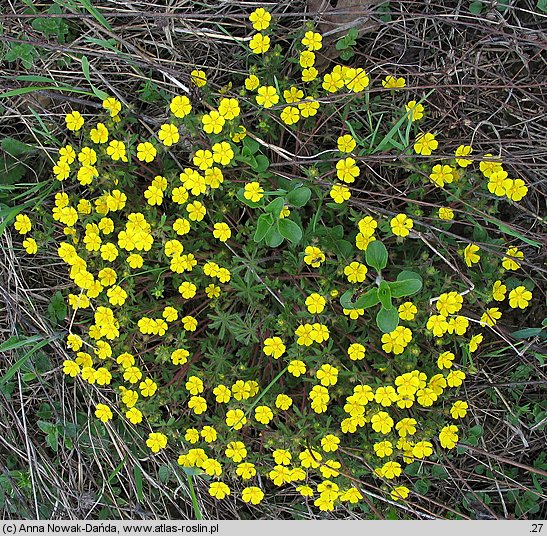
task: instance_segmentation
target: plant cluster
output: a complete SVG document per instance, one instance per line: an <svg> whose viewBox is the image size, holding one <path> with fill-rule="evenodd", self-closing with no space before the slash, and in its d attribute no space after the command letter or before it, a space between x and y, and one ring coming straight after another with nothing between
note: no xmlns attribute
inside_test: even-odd
<svg viewBox="0 0 547 536"><path fill-rule="evenodd" d="M476 190L483 192L478 213L489 224L502 204L519 202L528 192L524 180L509 177L500 159L488 154L475 159L470 145L461 145L450 158L437 158L439 137L418 127L427 114L426 97L407 99L405 78L392 76L373 81L363 66L336 65L320 74L315 57L323 47L322 36L311 26L303 27L290 49L276 43L271 13L259 7L249 17L255 32L248 43L248 74L217 92L200 69L190 75L201 100L196 104L183 94L170 99L166 120L149 136L117 98L108 97L99 116L72 111L65 116L70 140L60 148L51 172L57 185L50 212L17 215L15 225L28 255L35 255L42 245L55 240L73 286L66 298L71 318L66 343L75 356L63 363L64 374L96 386L102 400L94 406L95 417L105 423L121 418L142 429L149 452L178 451L178 463L188 473L210 479L209 493L219 501L234 492L234 481L242 481L241 500L256 506L277 487L292 486L322 511L333 511L339 503L358 504L370 485L394 501L406 501L413 489L411 465L452 455L461 437L469 406L461 385L474 370L473 355L506 310L527 308L532 299L532 282L517 275L525 256L513 239L480 225L471 207ZM363 200L368 156L385 150L404 155L413 197L396 212L371 209ZM424 234L430 227L444 237L445 251L432 250ZM350 61L353 35L336 48ZM423 220L422 201L427 198L437 208ZM451 228L467 222L463 241ZM391 116L379 111L387 103Z"/></svg>

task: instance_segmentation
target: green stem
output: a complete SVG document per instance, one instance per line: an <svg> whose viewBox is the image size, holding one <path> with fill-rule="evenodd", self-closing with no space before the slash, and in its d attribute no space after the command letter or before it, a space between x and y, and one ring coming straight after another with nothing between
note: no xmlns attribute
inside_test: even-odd
<svg viewBox="0 0 547 536"><path fill-rule="evenodd" d="M201 513L195 492L193 481L193 476L187 473L187 478L189 486L189 490L192 501L192 503L196 520L203 520L203 517Z"/></svg>

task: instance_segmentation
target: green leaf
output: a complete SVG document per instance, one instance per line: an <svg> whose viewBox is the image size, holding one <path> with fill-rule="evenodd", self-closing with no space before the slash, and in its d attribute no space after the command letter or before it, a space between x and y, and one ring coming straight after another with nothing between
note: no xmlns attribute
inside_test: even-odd
<svg viewBox="0 0 547 536"><path fill-rule="evenodd" d="M385 333L389 333L395 330L396 327L398 326L399 320L397 309L393 308L389 309L381 308L378 313L376 318L376 322L380 330Z"/></svg>
<svg viewBox="0 0 547 536"><path fill-rule="evenodd" d="M255 158L255 162L251 164L252 169L257 172L261 173L267 170L270 164L269 160L266 156L262 155L257 155Z"/></svg>
<svg viewBox="0 0 547 536"><path fill-rule="evenodd" d="M407 279L402 281L390 282L388 283L393 298L398 298L406 296L410 296L420 291L422 287L422 281L419 279Z"/></svg>
<svg viewBox="0 0 547 536"><path fill-rule="evenodd" d="M12 336L0 345L0 352L2 353L19 348L26 346L28 346L43 340L43 336L39 335L35 335L28 337Z"/></svg>
<svg viewBox="0 0 547 536"><path fill-rule="evenodd" d="M158 472L159 480L163 483L164 483L168 482L171 475L171 468L167 465L161 465L159 468Z"/></svg>
<svg viewBox="0 0 547 536"><path fill-rule="evenodd" d="M347 291L341 296L340 301L341 306L345 309L351 310L358 309L366 309L372 307L380 302L378 295L378 289L372 288L354 302L352 302L352 291L350 290Z"/></svg>
<svg viewBox="0 0 547 536"><path fill-rule="evenodd" d="M284 207L284 200L282 197L278 197L269 203L265 208L266 212L267 212L272 215L274 219L278 219L280 214Z"/></svg>
<svg viewBox="0 0 547 536"><path fill-rule="evenodd" d="M540 11L544 13L547 13L547 0L538 0L537 3L537 7L538 11Z"/></svg>
<svg viewBox="0 0 547 536"><path fill-rule="evenodd" d="M518 330L511 333L512 337L516 338L517 339L524 339L538 336L543 330L542 328L523 328L525 329Z"/></svg>
<svg viewBox="0 0 547 536"><path fill-rule="evenodd" d="M48 306L48 312L52 321L56 324L62 321L66 318L67 311L67 307L63 296L60 291L57 291L52 297Z"/></svg>
<svg viewBox="0 0 547 536"><path fill-rule="evenodd" d="M272 226L268 231L265 236L265 241L268 246L274 248L279 246L283 242L284 238L279 232L276 227L277 226Z"/></svg>
<svg viewBox="0 0 547 536"><path fill-rule="evenodd" d="M268 232L274 224L274 217L270 214L262 214L258 219L257 223L257 227L255 232L254 239L255 242L261 242L265 237Z"/></svg>
<svg viewBox="0 0 547 536"><path fill-rule="evenodd" d="M383 308L387 310L391 309L393 306L391 300L391 293L390 286L384 279L380 284L377 293L378 293L378 297L381 303Z"/></svg>
<svg viewBox="0 0 547 536"><path fill-rule="evenodd" d="M248 151L250 155L254 154L259 151L260 146L258 142L248 136L246 136L243 140L243 148Z"/></svg>
<svg viewBox="0 0 547 536"><path fill-rule="evenodd" d="M77 0L77 3L80 3L101 25L112 33L114 31L108 22L100 12L93 6L89 0Z"/></svg>
<svg viewBox="0 0 547 536"><path fill-rule="evenodd" d="M286 198L289 204L296 207L301 207L305 205L309 200L311 196L311 190L306 187L300 187L288 193Z"/></svg>
<svg viewBox="0 0 547 536"><path fill-rule="evenodd" d="M82 56L81 62L82 64L82 70L85 77L93 91L93 92L98 99L103 100L108 99L108 94L105 92L97 88L91 81L89 67L89 62L86 56Z"/></svg>
<svg viewBox="0 0 547 536"><path fill-rule="evenodd" d="M477 15L481 14L483 7L483 2L481 1L473 1L469 6L469 11L473 14Z"/></svg>
<svg viewBox="0 0 547 536"><path fill-rule="evenodd" d="M415 279L420 281L421 283L422 281L422 277L417 273L412 271L404 270L399 273L397 277L397 281L402 281L411 279Z"/></svg>
<svg viewBox="0 0 547 536"><path fill-rule="evenodd" d="M1 146L4 151L10 155L14 157L20 156L29 153L36 151L36 147L32 146L10 137L5 137L7 138L2 139Z"/></svg>
<svg viewBox="0 0 547 536"><path fill-rule="evenodd" d="M381 241L376 240L369 244L365 253L365 257L366 263L370 266L374 268L379 272L387 266L388 256L387 249Z"/></svg>
<svg viewBox="0 0 547 536"><path fill-rule="evenodd" d="M287 218L283 218L278 220L278 230L281 235L282 236L291 242L295 244L301 241L302 235L302 230L298 224L291 220Z"/></svg>

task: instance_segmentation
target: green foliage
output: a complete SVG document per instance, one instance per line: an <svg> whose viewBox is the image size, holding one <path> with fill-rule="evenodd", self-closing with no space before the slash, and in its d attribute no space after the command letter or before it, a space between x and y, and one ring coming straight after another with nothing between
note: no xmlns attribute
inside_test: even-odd
<svg viewBox="0 0 547 536"><path fill-rule="evenodd" d="M4 56L4 60L8 62L15 62L20 61L24 69L28 69L32 66L36 57L38 56L38 52L35 47L27 43L8 43L8 49Z"/></svg>
<svg viewBox="0 0 547 536"><path fill-rule="evenodd" d="M348 31L346 35L337 41L336 45L336 49L340 52L340 59L344 61L350 60L355 54L354 48L357 43L358 31L355 27L351 27Z"/></svg>

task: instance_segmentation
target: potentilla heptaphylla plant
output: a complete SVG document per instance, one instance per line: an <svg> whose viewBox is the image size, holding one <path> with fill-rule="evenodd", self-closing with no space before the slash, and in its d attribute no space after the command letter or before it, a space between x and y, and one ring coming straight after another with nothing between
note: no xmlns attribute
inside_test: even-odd
<svg viewBox="0 0 547 536"><path fill-rule="evenodd" d="M404 77L372 80L364 66L335 65L321 74L315 66L323 38L311 25L302 29L290 53L276 43L271 14L259 7L249 17L255 32L249 42L248 76L234 78L232 88L216 92L201 69L190 73L205 105L198 107L185 95L175 95L166 108L166 118L153 137L132 120L116 98L106 98L100 115L84 117L77 109L66 115L68 142L60 149L52 172L58 188L52 200L53 235L74 286L66 297L73 318L66 342L75 356L62 365L66 375L98 386L105 398L93 410L100 421L125 420L142 429L151 453L169 448L185 471L210 479L210 495L220 500L233 493L234 481L242 481L241 500L257 505L277 487L291 486L323 512L335 509L340 502L359 503L368 484L379 488L395 501L406 500L412 489L412 477L404 468L419 460L453 453L469 406L461 387L473 364L472 355L505 311L529 306L532 294L529 280L519 281L519 271L524 255L512 238L482 234L445 242L463 278L421 239L423 210L410 201L395 213L359 209L354 188L364 185L366 156L382 151L432 157L415 161L416 202L428 195L438 206L427 218L439 234L468 217L464 202L471 189L481 189L491 205L522 200L528 190L523 180L509 177L500 159L486 154L476 166L471 146L460 145L451 159L434 159L439 143L434 133L421 131L419 123L428 116L424 96L408 96ZM27 253L36 255L45 232L24 213L14 221ZM374 94L392 103L393 118L376 113ZM505 255L484 257L478 242Z"/></svg>

